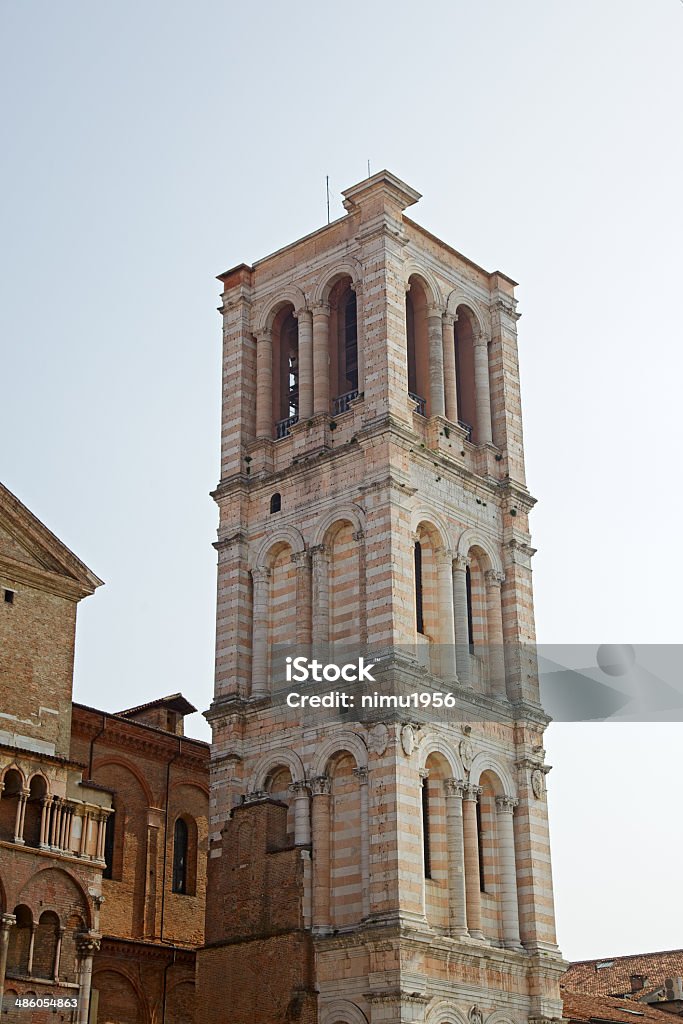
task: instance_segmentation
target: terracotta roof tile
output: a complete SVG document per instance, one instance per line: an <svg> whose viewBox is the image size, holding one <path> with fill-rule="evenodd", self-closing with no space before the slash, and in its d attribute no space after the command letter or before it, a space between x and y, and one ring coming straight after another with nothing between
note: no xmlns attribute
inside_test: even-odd
<svg viewBox="0 0 683 1024"><path fill-rule="evenodd" d="M583 1022L600 1021L612 1021L621 1024L667 1024L672 1024L672 1014L631 999L625 999L609 996L581 993L562 988L563 1017L571 1021Z"/></svg>
<svg viewBox="0 0 683 1024"><path fill-rule="evenodd" d="M564 985L570 990L599 995L619 995L631 993L631 975L642 975L644 980L644 993L662 986L666 978L683 977L683 949L616 957L608 957L572 963L563 979ZM637 998L640 993L633 993Z"/></svg>

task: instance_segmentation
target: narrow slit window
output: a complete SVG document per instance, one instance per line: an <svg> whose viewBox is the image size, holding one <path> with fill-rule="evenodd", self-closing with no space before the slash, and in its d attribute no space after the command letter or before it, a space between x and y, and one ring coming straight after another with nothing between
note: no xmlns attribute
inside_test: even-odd
<svg viewBox="0 0 683 1024"><path fill-rule="evenodd" d="M422 779L421 794L422 818L423 852L424 870L424 876L428 879L432 878L431 867L430 824L429 792L428 785L428 778Z"/></svg>
<svg viewBox="0 0 683 1024"><path fill-rule="evenodd" d="M466 583L467 605L468 639L470 653L474 653L474 639L473 616L472 591L472 581L470 567L466 567Z"/></svg>
<svg viewBox="0 0 683 1024"><path fill-rule="evenodd" d="M174 835L173 870L172 892L185 895L187 887L187 865L188 843L188 828L186 823L182 818L178 818L175 824Z"/></svg>
<svg viewBox="0 0 683 1024"><path fill-rule="evenodd" d="M112 880L113 876L113 867L115 843L115 814L110 814L107 818L105 828L105 842L104 849L105 867L103 870L103 878Z"/></svg>
<svg viewBox="0 0 683 1024"><path fill-rule="evenodd" d="M486 883L484 871L484 861L483 838L482 826L481 803L477 799L476 808L477 836L478 840L478 858L479 868L480 892L486 892Z"/></svg>
<svg viewBox="0 0 683 1024"><path fill-rule="evenodd" d="M422 566L422 551L420 542L416 541L414 545L414 574L415 594L416 616L416 626L418 634L424 634L424 618L423 595Z"/></svg>

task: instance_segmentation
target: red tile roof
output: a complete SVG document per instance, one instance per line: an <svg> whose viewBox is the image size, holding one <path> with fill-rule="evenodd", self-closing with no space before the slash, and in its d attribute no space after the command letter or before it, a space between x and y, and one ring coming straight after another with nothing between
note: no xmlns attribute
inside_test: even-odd
<svg viewBox="0 0 683 1024"><path fill-rule="evenodd" d="M631 975L641 975L644 980L643 994L664 985L665 979L673 977L683 977L683 949L615 957L608 957L572 963L562 981L568 990L599 995L619 995L631 993ZM638 999L638 993L633 994Z"/></svg>
<svg viewBox="0 0 683 1024"><path fill-rule="evenodd" d="M633 1000L575 992L562 988L563 1006L563 1017L571 1021L584 1022L611 1021L620 1024L671 1024L676 1019L672 1014Z"/></svg>

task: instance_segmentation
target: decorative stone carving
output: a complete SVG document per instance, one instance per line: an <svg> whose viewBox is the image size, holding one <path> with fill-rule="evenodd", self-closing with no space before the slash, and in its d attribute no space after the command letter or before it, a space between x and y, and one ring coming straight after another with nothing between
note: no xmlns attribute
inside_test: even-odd
<svg viewBox="0 0 683 1024"><path fill-rule="evenodd" d="M531 774L531 786L535 799L541 799L544 792L544 773L539 769L535 769Z"/></svg>
<svg viewBox="0 0 683 1024"><path fill-rule="evenodd" d="M312 796L329 795L331 788L331 780L328 776L323 775L313 778L310 784Z"/></svg>
<svg viewBox="0 0 683 1024"><path fill-rule="evenodd" d="M416 746L416 739L414 729L410 724L405 724L401 730L401 743L403 751L407 757L411 756Z"/></svg>
<svg viewBox="0 0 683 1024"><path fill-rule="evenodd" d="M474 749L472 743L468 738L465 738L460 741L459 747L459 751L462 763L466 771L470 771L474 758Z"/></svg>
<svg viewBox="0 0 683 1024"><path fill-rule="evenodd" d="M483 1014L479 1007L475 1003L468 1012L468 1019L471 1024L483 1024L484 1019Z"/></svg>
<svg viewBox="0 0 683 1024"><path fill-rule="evenodd" d="M378 723L369 730L367 742L368 750L372 753L382 756L387 749L389 736L388 729L384 723Z"/></svg>

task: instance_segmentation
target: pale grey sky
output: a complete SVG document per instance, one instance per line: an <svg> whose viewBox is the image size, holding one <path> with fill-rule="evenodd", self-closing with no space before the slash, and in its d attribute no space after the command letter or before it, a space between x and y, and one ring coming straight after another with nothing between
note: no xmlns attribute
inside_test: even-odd
<svg viewBox="0 0 683 1024"><path fill-rule="evenodd" d="M325 174L331 177L334 216L342 213L338 192L384 166L425 194L411 215L472 259L520 280L520 344L529 486L540 501L533 517L538 638L549 643L680 641L680 338L681 132L683 5L679 0L499 0L258 4L119 0L115 3L0 1L0 79L2 119L0 311L3 481L107 582L80 610L76 699L113 710L180 689L202 709L212 690L215 512L208 495L218 475L220 340L217 273L241 261L251 262L325 222ZM560 944L569 958L681 946L679 866L682 725L630 725L552 726L547 744L554 771L549 777Z"/></svg>

